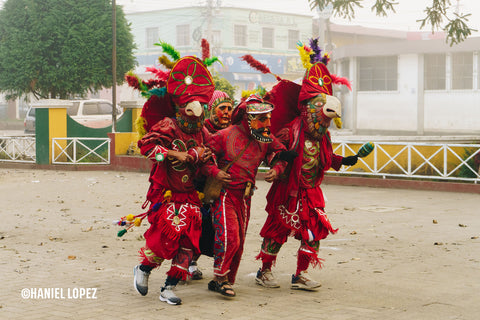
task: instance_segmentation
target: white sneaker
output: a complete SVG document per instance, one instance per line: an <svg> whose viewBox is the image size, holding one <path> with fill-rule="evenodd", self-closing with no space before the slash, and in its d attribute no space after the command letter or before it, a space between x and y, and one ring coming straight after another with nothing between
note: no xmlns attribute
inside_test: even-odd
<svg viewBox="0 0 480 320"><path fill-rule="evenodd" d="M302 271L298 276L292 275L291 289L299 289L311 291L315 291L317 288L322 287L320 283L308 277L308 273L306 271Z"/></svg>
<svg viewBox="0 0 480 320"><path fill-rule="evenodd" d="M194 280L200 280L203 278L203 274L199 269L197 265L196 261L192 261L188 269L188 270L191 275L191 279Z"/></svg>
<svg viewBox="0 0 480 320"><path fill-rule="evenodd" d="M260 268L258 271L255 279L257 284L261 285L268 288L276 288L280 287L277 282L272 273L270 269L266 269L262 272Z"/></svg>
<svg viewBox="0 0 480 320"><path fill-rule="evenodd" d="M176 286L166 286L161 289L161 293L159 297L160 300L169 304L173 305L177 305L181 304L181 299L177 297L173 291L173 290L175 287Z"/></svg>
<svg viewBox="0 0 480 320"><path fill-rule="evenodd" d="M134 267L134 287L138 293L139 293L143 296L145 296L148 292L148 280L150 273L151 272L145 272L141 270L140 269L140 265L138 265Z"/></svg>

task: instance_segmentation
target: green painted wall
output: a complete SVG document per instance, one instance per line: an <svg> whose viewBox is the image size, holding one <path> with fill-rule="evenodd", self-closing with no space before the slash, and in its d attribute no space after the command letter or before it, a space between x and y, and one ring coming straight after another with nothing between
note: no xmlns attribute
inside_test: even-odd
<svg viewBox="0 0 480 320"><path fill-rule="evenodd" d="M108 138L108 133L112 132L112 126L108 126L103 128L90 128L82 125L77 122L67 115L67 137L71 138L76 137ZM133 132L132 123L132 109L127 109L123 114L117 121L117 132Z"/></svg>
<svg viewBox="0 0 480 320"><path fill-rule="evenodd" d="M49 108L37 108L35 112L35 117L36 139L36 162L39 164L49 164L49 156L50 158L49 149Z"/></svg>

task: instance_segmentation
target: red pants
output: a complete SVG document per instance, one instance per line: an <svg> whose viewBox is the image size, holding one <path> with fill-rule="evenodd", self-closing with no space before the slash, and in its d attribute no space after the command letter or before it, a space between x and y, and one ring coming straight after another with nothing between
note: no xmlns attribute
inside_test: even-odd
<svg viewBox="0 0 480 320"><path fill-rule="evenodd" d="M220 194L220 198L216 201L212 207L212 213L213 225L215 229L214 258L214 275L219 277L228 276L228 281L233 284L236 277L244 247L245 237L248 225L250 214L250 197L244 198L244 190L228 189Z"/></svg>

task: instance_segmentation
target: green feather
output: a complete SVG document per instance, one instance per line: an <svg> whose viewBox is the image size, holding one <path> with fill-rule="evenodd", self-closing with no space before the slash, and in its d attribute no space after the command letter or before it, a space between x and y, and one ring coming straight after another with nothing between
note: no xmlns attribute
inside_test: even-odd
<svg viewBox="0 0 480 320"><path fill-rule="evenodd" d="M154 45L159 46L161 46L164 52L170 56L174 61L178 61L176 60L180 59L180 53L171 45L163 41L159 41L159 43L155 43Z"/></svg>
<svg viewBox="0 0 480 320"><path fill-rule="evenodd" d="M204 63L207 67L212 65L213 63L218 61L223 66L222 62L218 59L219 58L215 56L213 57L207 58L203 61Z"/></svg>

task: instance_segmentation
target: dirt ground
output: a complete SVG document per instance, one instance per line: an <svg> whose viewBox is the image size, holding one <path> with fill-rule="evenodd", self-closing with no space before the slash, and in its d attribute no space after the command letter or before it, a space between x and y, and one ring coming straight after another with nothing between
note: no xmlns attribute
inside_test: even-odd
<svg viewBox="0 0 480 320"><path fill-rule="evenodd" d="M212 258L202 256L198 262L206 278L178 286L177 293L184 302L179 306L171 306L159 301L158 296L168 268L168 263L151 274L149 295L142 297L133 290L132 267L138 263L137 251L143 244L142 234L147 228L146 223L118 239L116 235L119 228L111 222L129 213L140 213L148 186L146 173L102 171L63 171L0 168L0 271L2 283L0 287L0 319L156 319L165 317L172 319L437 319L478 319L480 312L480 195L476 194L327 185L323 187L328 201L326 209L333 226L340 231L321 242L320 256L325 259L324 268L310 271L311 276L324 284L317 292L294 291L289 288L290 277L295 270L295 254L299 244L292 238L281 250L274 272L282 287L278 289L266 289L255 284L254 275L260 264L254 259L262 242L258 234L265 219L265 196L270 184L258 180L244 255L235 286L237 297L230 301L206 289L212 274ZM95 288L96 298L22 298L24 288L60 288L66 292L79 288Z"/></svg>

